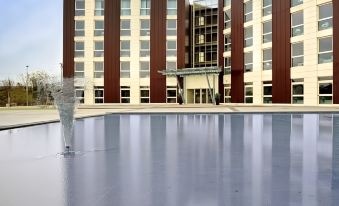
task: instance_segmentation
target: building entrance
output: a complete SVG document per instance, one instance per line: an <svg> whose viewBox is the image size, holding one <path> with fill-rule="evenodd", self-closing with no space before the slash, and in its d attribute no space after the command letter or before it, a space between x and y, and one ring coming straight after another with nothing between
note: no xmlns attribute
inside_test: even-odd
<svg viewBox="0 0 339 206"><path fill-rule="evenodd" d="M187 103L194 104L205 104L212 103L212 100L209 94L209 89L205 88L201 89L188 89L187 92ZM212 95L214 92L212 88L212 90Z"/></svg>

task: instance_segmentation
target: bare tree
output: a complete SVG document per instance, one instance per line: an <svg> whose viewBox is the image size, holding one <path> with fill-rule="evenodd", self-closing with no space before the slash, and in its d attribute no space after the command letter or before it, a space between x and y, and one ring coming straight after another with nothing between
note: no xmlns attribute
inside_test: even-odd
<svg viewBox="0 0 339 206"><path fill-rule="evenodd" d="M2 80L0 83L0 84L3 89L4 89L7 94L7 105L10 106L11 106L11 93L13 89L14 85L15 87L15 82L9 78L5 80Z"/></svg>

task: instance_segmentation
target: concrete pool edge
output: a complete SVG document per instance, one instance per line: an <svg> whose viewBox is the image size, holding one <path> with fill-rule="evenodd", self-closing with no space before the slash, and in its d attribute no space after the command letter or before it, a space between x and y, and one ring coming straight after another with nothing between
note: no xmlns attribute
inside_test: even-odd
<svg viewBox="0 0 339 206"><path fill-rule="evenodd" d="M207 114L214 115L219 115L228 114L232 115L255 114L267 114L265 115L273 114L277 115L282 114L282 115L295 114L295 115L302 114L322 114L335 115L339 115L339 111L223 111L219 112L213 111L203 111L199 112L195 111L153 111L155 112L149 111L121 111L119 112L108 112L96 114L83 115L75 117L75 120L79 120L83 119L88 118L102 117L108 115L165 115L186 115L190 114L199 115ZM0 131L30 127L42 125L55 123L59 123L61 119L57 118L57 119L44 120L40 121L33 121L28 123L20 124L16 124L0 126Z"/></svg>

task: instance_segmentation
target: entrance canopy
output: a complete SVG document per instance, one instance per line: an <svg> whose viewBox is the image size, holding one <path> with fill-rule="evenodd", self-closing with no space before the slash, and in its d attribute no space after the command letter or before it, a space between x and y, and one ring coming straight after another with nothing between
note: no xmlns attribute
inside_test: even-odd
<svg viewBox="0 0 339 206"><path fill-rule="evenodd" d="M160 73L167 76L179 76L184 77L182 76L196 75L200 75L215 74L219 74L222 70L218 67L199 67L195 68L188 68L173 70L175 69L158 71Z"/></svg>

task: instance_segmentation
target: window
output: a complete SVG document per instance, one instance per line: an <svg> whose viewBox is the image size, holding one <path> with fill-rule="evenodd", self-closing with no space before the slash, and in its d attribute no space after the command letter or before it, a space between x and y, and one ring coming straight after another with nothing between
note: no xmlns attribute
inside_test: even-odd
<svg viewBox="0 0 339 206"><path fill-rule="evenodd" d="M176 36L177 34L177 21L174 19L170 19L168 20L167 21L167 36Z"/></svg>
<svg viewBox="0 0 339 206"><path fill-rule="evenodd" d="M224 75L232 74L231 73L231 57L226 57L224 63L225 64L224 67Z"/></svg>
<svg viewBox="0 0 339 206"><path fill-rule="evenodd" d="M303 4L303 0L291 0L291 6L293 7L298 5Z"/></svg>
<svg viewBox="0 0 339 206"><path fill-rule="evenodd" d="M175 57L177 55L176 48L176 40L168 40L167 43L167 57L171 57L169 56Z"/></svg>
<svg viewBox="0 0 339 206"><path fill-rule="evenodd" d="M94 87L95 101L96 104L100 104L104 103L104 87Z"/></svg>
<svg viewBox="0 0 339 206"><path fill-rule="evenodd" d="M141 0L141 2L140 15L150 15L150 5L151 1L150 3L151 0Z"/></svg>
<svg viewBox="0 0 339 206"><path fill-rule="evenodd" d="M251 25L250 27L246 27L244 32L245 34L245 47L248 47L253 46L253 28Z"/></svg>
<svg viewBox="0 0 339 206"><path fill-rule="evenodd" d="M130 20L126 19L123 19L122 21L121 19L121 23L120 27L121 25L120 35L123 36L131 36L131 27Z"/></svg>
<svg viewBox="0 0 339 206"><path fill-rule="evenodd" d="M303 79L292 79L292 103L295 104L303 104L304 102L304 88Z"/></svg>
<svg viewBox="0 0 339 206"><path fill-rule="evenodd" d="M318 28L319 31L328 29L333 27L333 10L332 3L327 3L329 4L324 4L319 6L318 9L319 13Z"/></svg>
<svg viewBox="0 0 339 206"><path fill-rule="evenodd" d="M196 44L201 44L205 43L205 35L203 34L197 34L196 37Z"/></svg>
<svg viewBox="0 0 339 206"><path fill-rule="evenodd" d="M263 43L267 43L272 42L272 20L268 21L263 23Z"/></svg>
<svg viewBox="0 0 339 206"><path fill-rule="evenodd" d="M202 63L205 62L205 53L203 52L199 52L198 55L198 62Z"/></svg>
<svg viewBox="0 0 339 206"><path fill-rule="evenodd" d="M94 62L94 78L104 78L104 62Z"/></svg>
<svg viewBox="0 0 339 206"><path fill-rule="evenodd" d="M293 43L291 48L292 50L292 67L304 66L304 46L303 42L296 42L298 43Z"/></svg>
<svg viewBox="0 0 339 206"><path fill-rule="evenodd" d="M84 42L80 42L79 41L75 42L75 56L76 58L83 57L84 57Z"/></svg>
<svg viewBox="0 0 339 206"><path fill-rule="evenodd" d="M104 16L104 4L105 4L104 0L95 0L95 12L94 12L95 14L93 15L98 16Z"/></svg>
<svg viewBox="0 0 339 206"><path fill-rule="evenodd" d="M85 16L85 0L75 0L75 16Z"/></svg>
<svg viewBox="0 0 339 206"><path fill-rule="evenodd" d="M80 104L84 104L84 96L85 96L84 92L84 88L82 87L75 87L75 92L76 98Z"/></svg>
<svg viewBox="0 0 339 206"><path fill-rule="evenodd" d="M130 41L128 40L121 40L120 45L121 49L120 47L120 56L123 57L130 57Z"/></svg>
<svg viewBox="0 0 339 206"><path fill-rule="evenodd" d="M204 26L205 24L205 17L203 16L198 16L196 17L195 18L195 26Z"/></svg>
<svg viewBox="0 0 339 206"><path fill-rule="evenodd" d="M225 52L230 51L231 51L231 34L227 34L229 35L225 35Z"/></svg>
<svg viewBox="0 0 339 206"><path fill-rule="evenodd" d="M177 15L177 0L167 0L167 15Z"/></svg>
<svg viewBox="0 0 339 206"><path fill-rule="evenodd" d="M75 78L84 78L84 62L75 62L75 72L74 74Z"/></svg>
<svg viewBox="0 0 339 206"><path fill-rule="evenodd" d="M329 63L333 62L333 49L332 36L328 37L320 38L319 41L319 45L318 60L318 64Z"/></svg>
<svg viewBox="0 0 339 206"><path fill-rule="evenodd" d="M263 84L263 90L264 90L263 94L264 94L263 98L263 102L264 104L271 103L272 103L272 82L270 81L264 81Z"/></svg>
<svg viewBox="0 0 339 206"><path fill-rule="evenodd" d="M130 103L130 87L128 86L123 86L120 88L121 96L121 103Z"/></svg>
<svg viewBox="0 0 339 206"><path fill-rule="evenodd" d="M130 16L131 14L131 1L129 0L121 0L121 16Z"/></svg>
<svg viewBox="0 0 339 206"><path fill-rule="evenodd" d="M140 89L140 102L143 103L150 103L150 91L148 86L141 86Z"/></svg>
<svg viewBox="0 0 339 206"><path fill-rule="evenodd" d="M244 21L247 22L251 21L253 18L253 4L252 0L245 2L244 5L244 15L245 13Z"/></svg>
<svg viewBox="0 0 339 206"><path fill-rule="evenodd" d="M102 20L97 20L96 19L95 24L94 36L104 36L104 21Z"/></svg>
<svg viewBox="0 0 339 206"><path fill-rule="evenodd" d="M148 19L141 19L140 22L140 36L150 36L150 20Z"/></svg>
<svg viewBox="0 0 339 206"><path fill-rule="evenodd" d="M120 78L130 78L130 62L128 61L121 61L120 64Z"/></svg>
<svg viewBox="0 0 339 206"><path fill-rule="evenodd" d="M94 57L103 57L104 55L104 42L102 41L95 41L94 44Z"/></svg>
<svg viewBox="0 0 339 206"><path fill-rule="evenodd" d="M231 0L224 0L224 7L232 6L231 5Z"/></svg>
<svg viewBox="0 0 339 206"><path fill-rule="evenodd" d="M148 40L141 40L140 43L140 57L149 57L150 55L150 41Z"/></svg>
<svg viewBox="0 0 339 206"><path fill-rule="evenodd" d="M166 69L169 70L176 70L177 68L177 62L175 61L167 61L166 64Z"/></svg>
<svg viewBox="0 0 339 206"><path fill-rule="evenodd" d="M244 56L244 60L245 60L244 64L245 68L245 72L252 72L253 70L253 53L252 51L250 52L246 52Z"/></svg>
<svg viewBox="0 0 339 206"><path fill-rule="evenodd" d="M264 49L263 52L263 70L272 70L272 48L268 48L270 49Z"/></svg>
<svg viewBox="0 0 339 206"><path fill-rule="evenodd" d="M150 66L148 61L141 61L140 64L140 78L149 78L150 72Z"/></svg>
<svg viewBox="0 0 339 206"><path fill-rule="evenodd" d="M304 22L303 11L299 11L291 14L292 28L292 37L302 35L304 34Z"/></svg>
<svg viewBox="0 0 339 206"><path fill-rule="evenodd" d="M75 23L75 35L76 37L85 36L85 21L81 20L76 20Z"/></svg>
<svg viewBox="0 0 339 206"><path fill-rule="evenodd" d="M167 89L167 103L177 103L177 87L175 86L168 86Z"/></svg>
<svg viewBox="0 0 339 206"><path fill-rule="evenodd" d="M263 0L263 16L266 16L272 14L272 0Z"/></svg>
<svg viewBox="0 0 339 206"><path fill-rule="evenodd" d="M332 77L320 77L318 78L319 84L319 104L332 104L332 96L333 92L332 85L333 84Z"/></svg>
<svg viewBox="0 0 339 206"><path fill-rule="evenodd" d="M225 11L224 20L225 18L225 29L227 29L231 28L231 9L229 9Z"/></svg>
<svg viewBox="0 0 339 206"><path fill-rule="evenodd" d="M225 100L224 102L227 103L231 103L231 84L225 84L224 88Z"/></svg>
<svg viewBox="0 0 339 206"><path fill-rule="evenodd" d="M253 84L252 82L250 83L246 83L245 81L245 103L253 103Z"/></svg>

